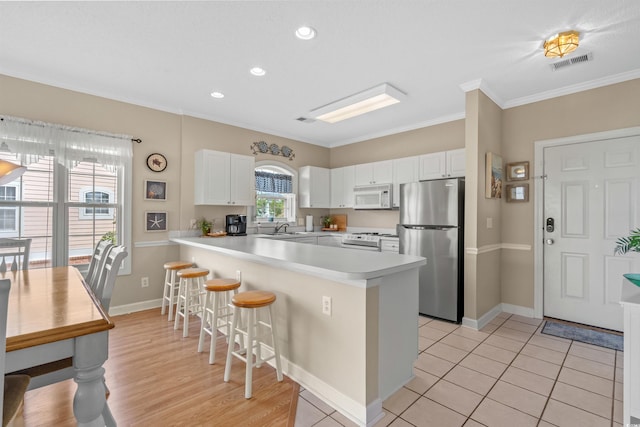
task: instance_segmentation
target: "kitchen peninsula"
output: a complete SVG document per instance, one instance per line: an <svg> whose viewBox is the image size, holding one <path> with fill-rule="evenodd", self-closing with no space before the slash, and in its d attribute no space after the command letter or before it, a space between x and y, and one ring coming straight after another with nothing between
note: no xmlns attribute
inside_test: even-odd
<svg viewBox="0 0 640 427"><path fill-rule="evenodd" d="M413 377L413 365L418 353L418 269L427 262L424 258L381 252L372 252L313 245L249 235L242 237L208 238L175 238L171 240L181 245L180 254L182 259L191 260L210 270L215 277L235 277L238 270L242 272L242 289L265 289L276 293L276 318L285 373L322 398L360 425L371 425L382 416L382 402ZM323 313L323 297L330 297L329 315Z"/></svg>

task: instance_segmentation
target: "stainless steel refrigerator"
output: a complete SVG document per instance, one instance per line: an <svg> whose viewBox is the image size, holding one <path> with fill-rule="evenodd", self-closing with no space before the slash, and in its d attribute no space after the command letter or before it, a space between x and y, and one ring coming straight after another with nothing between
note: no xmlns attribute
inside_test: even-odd
<svg viewBox="0 0 640 427"><path fill-rule="evenodd" d="M419 313L460 323L463 315L463 296L464 276L463 272L464 202L464 178L456 178L415 182L400 185L400 223L398 227L401 254L424 256L428 262L419 270Z"/></svg>

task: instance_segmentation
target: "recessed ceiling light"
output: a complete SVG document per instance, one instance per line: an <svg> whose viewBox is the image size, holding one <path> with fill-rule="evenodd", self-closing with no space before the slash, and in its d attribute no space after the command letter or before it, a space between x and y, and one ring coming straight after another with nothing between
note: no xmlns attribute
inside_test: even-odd
<svg viewBox="0 0 640 427"><path fill-rule="evenodd" d="M250 73L255 76L263 76L267 73L266 72L263 68L258 67L254 67L250 69Z"/></svg>
<svg viewBox="0 0 640 427"><path fill-rule="evenodd" d="M216 91L211 92L211 94L212 98L220 99L224 98L225 95L223 93Z"/></svg>
<svg viewBox="0 0 640 427"><path fill-rule="evenodd" d="M298 38L304 40L309 40L313 39L316 35L316 31L312 27L306 26L302 26L297 29L295 33Z"/></svg>

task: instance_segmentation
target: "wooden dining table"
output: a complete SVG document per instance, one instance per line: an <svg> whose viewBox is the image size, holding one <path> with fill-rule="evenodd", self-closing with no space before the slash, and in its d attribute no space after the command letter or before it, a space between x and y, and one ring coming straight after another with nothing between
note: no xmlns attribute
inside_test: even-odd
<svg viewBox="0 0 640 427"><path fill-rule="evenodd" d="M7 327L5 374L41 366L72 358L72 375L77 385L73 406L73 412L79 426L91 426L115 424L106 402L103 364L108 359L108 344L109 330L113 328L114 324L86 284L76 267L66 266L0 273L0 279L10 279L12 283L9 297ZM37 376L32 382L37 383ZM60 380L69 378L61 376Z"/></svg>

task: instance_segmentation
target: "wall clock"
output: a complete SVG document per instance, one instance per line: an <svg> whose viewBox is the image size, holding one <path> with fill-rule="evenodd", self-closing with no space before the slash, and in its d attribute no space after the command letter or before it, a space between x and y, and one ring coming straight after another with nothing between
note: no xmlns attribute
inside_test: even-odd
<svg viewBox="0 0 640 427"><path fill-rule="evenodd" d="M167 166L167 160L163 154L157 153L151 153L147 158L147 165L150 170L156 172L161 172L165 170Z"/></svg>

